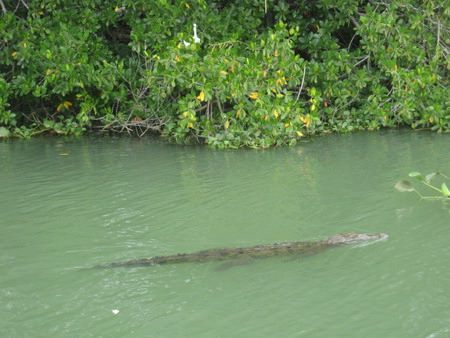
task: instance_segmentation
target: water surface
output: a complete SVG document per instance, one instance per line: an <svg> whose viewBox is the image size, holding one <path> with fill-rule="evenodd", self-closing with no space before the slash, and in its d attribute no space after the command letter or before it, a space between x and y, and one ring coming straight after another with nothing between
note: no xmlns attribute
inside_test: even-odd
<svg viewBox="0 0 450 338"><path fill-rule="evenodd" d="M440 202L420 201L416 195L396 192L392 186L411 171L429 172L439 170L450 173L450 135L398 131L321 137L294 147L268 150L216 151L205 147L175 146L149 139L104 137L62 138L39 138L26 141L14 140L0 143L0 337L6 337L265 337L450 337L450 215L448 207ZM194 263L165 266L106 269L91 269L95 265L115 261L220 247L235 247L294 240L313 240L348 231L363 232L386 232L391 237L386 241L362 247L342 247L306 257L271 258L232 266L219 263Z"/></svg>

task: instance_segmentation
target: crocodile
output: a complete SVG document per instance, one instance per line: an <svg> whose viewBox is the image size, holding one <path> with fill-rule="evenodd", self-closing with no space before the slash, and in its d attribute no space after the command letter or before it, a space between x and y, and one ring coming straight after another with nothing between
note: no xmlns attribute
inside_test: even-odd
<svg viewBox="0 0 450 338"><path fill-rule="evenodd" d="M180 253L178 254L135 259L102 265L97 267L125 267L170 264L192 262L202 262L249 259L253 259L285 255L308 254L313 254L322 251L326 249L343 245L366 243L388 239L388 235L384 233L357 233L351 232L334 235L326 239L317 241L300 241L277 243L266 245L258 245L249 247L233 248L220 248L204 250L191 253Z"/></svg>

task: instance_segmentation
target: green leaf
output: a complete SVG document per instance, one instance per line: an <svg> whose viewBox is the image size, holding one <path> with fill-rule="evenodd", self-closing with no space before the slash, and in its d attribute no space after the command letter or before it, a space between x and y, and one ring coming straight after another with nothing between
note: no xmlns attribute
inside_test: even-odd
<svg viewBox="0 0 450 338"><path fill-rule="evenodd" d="M449 197L450 197L450 191L445 183L442 183L441 187L441 191L444 196Z"/></svg>
<svg viewBox="0 0 450 338"><path fill-rule="evenodd" d="M411 172L410 174L409 172L409 177L419 179L417 180L424 181L425 179L425 178L421 173L417 172Z"/></svg>
<svg viewBox="0 0 450 338"><path fill-rule="evenodd" d="M425 182L430 183L435 176L439 174L440 173L435 172L433 173L431 173L425 176Z"/></svg>
<svg viewBox="0 0 450 338"><path fill-rule="evenodd" d="M0 127L0 138L6 138L10 136L10 134L9 130L4 127Z"/></svg>
<svg viewBox="0 0 450 338"><path fill-rule="evenodd" d="M398 182L394 186L396 190L402 192L412 192L415 190L409 181L403 180L402 180Z"/></svg>

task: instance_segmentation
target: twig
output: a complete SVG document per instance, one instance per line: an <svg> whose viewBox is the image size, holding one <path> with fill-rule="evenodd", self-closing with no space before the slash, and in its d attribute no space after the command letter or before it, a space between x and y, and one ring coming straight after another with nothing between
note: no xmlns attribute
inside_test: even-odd
<svg viewBox="0 0 450 338"><path fill-rule="evenodd" d="M220 100L221 99L217 99L217 105L219 110L221 114L223 114L223 110Z"/></svg>
<svg viewBox="0 0 450 338"><path fill-rule="evenodd" d="M439 49L440 43L440 36L441 24L439 20L438 19L437 26L437 37L436 52L436 56L438 56Z"/></svg>
<svg viewBox="0 0 450 338"><path fill-rule="evenodd" d="M211 102L209 101L207 102L206 115L207 119L211 119L212 118L211 107Z"/></svg>
<svg viewBox="0 0 450 338"><path fill-rule="evenodd" d="M350 19L356 28L359 28L359 23L354 17L350 17Z"/></svg>
<svg viewBox="0 0 450 338"><path fill-rule="evenodd" d="M3 2L3 0L0 0L0 7L1 7L4 14L8 13L7 12L7 10Z"/></svg>
<svg viewBox="0 0 450 338"><path fill-rule="evenodd" d="M297 96L295 102L296 103L299 99L301 94L302 88L303 90L304 83L306 72L306 64L304 67L302 80L301 85L297 94Z"/></svg>
<svg viewBox="0 0 450 338"><path fill-rule="evenodd" d="M366 56L355 64L352 66L355 67L362 63L369 58L369 55L366 55Z"/></svg>
<svg viewBox="0 0 450 338"><path fill-rule="evenodd" d="M205 105L198 107L200 108L195 109L195 112L200 112L206 109L207 109L208 105L206 103Z"/></svg>
<svg viewBox="0 0 450 338"><path fill-rule="evenodd" d="M29 10L29 6L28 5L24 0L20 0L20 1L24 6L27 10Z"/></svg>
<svg viewBox="0 0 450 338"><path fill-rule="evenodd" d="M390 96L392 94L393 90L393 88L391 88L387 95L388 98L384 101L378 105L378 109L379 108L385 104L393 100L392 99Z"/></svg>
<svg viewBox="0 0 450 338"><path fill-rule="evenodd" d="M357 35L357 33L355 33L351 39L347 48L347 51L349 51L351 46L353 42L353 41Z"/></svg>

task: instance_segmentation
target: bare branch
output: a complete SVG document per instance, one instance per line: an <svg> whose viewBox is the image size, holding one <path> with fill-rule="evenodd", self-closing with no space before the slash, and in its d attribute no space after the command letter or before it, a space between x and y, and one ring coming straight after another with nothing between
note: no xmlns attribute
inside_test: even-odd
<svg viewBox="0 0 450 338"><path fill-rule="evenodd" d="M365 57L353 65L353 67L355 67L362 63L368 59L369 59L369 57L371 56L367 55Z"/></svg>
<svg viewBox="0 0 450 338"><path fill-rule="evenodd" d="M3 2L3 0L0 0L0 6L4 14L8 13L7 12L7 10Z"/></svg>
<svg viewBox="0 0 450 338"><path fill-rule="evenodd" d="M29 10L29 6L28 5L24 0L20 0L20 1L24 6L27 10Z"/></svg>
<svg viewBox="0 0 450 338"><path fill-rule="evenodd" d="M297 102L299 100L304 83L306 72L306 64L304 67L302 80L301 85L297 94L297 96L295 102Z"/></svg>
<svg viewBox="0 0 450 338"><path fill-rule="evenodd" d="M438 19L437 26L437 38L436 53L438 53L440 44L440 40L441 26L440 22Z"/></svg>
<svg viewBox="0 0 450 338"><path fill-rule="evenodd" d="M351 39L347 48L347 51L350 51L350 48L353 42L353 41L357 35L357 33L355 33Z"/></svg>

